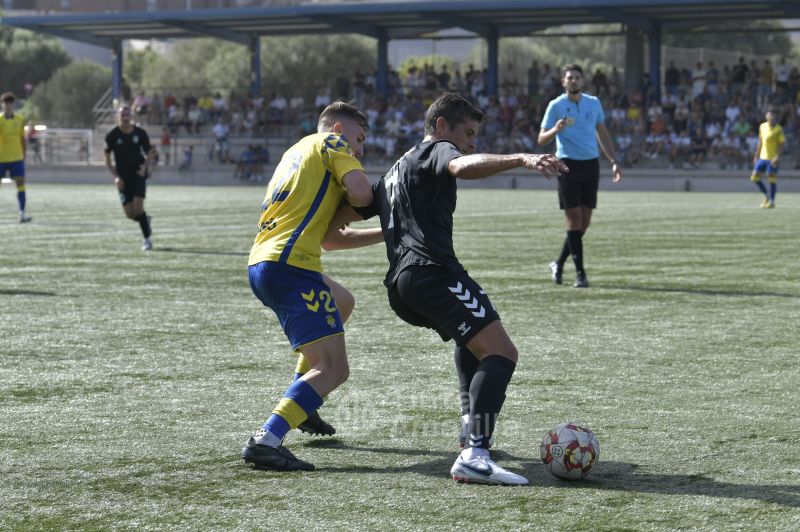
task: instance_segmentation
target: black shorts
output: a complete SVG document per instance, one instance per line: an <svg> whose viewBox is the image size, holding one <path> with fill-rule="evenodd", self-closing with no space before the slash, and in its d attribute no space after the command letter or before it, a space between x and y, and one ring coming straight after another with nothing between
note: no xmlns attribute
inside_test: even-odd
<svg viewBox="0 0 800 532"><path fill-rule="evenodd" d="M123 190L119 193L120 201L123 206L132 202L134 197L138 197L145 198L146 186L146 178L137 175L133 176L121 176L119 177L124 180L124 185Z"/></svg>
<svg viewBox="0 0 800 532"><path fill-rule="evenodd" d="M597 195L599 183L599 159L580 160L565 159L561 161L568 166L569 172L558 177L558 190L560 209L567 209L582 206L594 209L597 205Z"/></svg>
<svg viewBox="0 0 800 532"><path fill-rule="evenodd" d="M454 339L457 345L464 345L486 326L499 318L487 295L475 281L465 272L457 274L435 265L409 267L401 272L389 290L388 296L391 307L400 318L412 325L433 329L446 341Z"/></svg>

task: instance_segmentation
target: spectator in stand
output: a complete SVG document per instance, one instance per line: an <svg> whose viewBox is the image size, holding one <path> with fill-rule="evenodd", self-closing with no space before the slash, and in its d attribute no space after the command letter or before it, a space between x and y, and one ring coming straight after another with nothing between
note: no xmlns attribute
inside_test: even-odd
<svg viewBox="0 0 800 532"><path fill-rule="evenodd" d="M160 154L164 156L164 164L169 165L171 161L172 147L172 140L169 128L166 126L162 128L162 133L160 141L161 151L160 149Z"/></svg>
<svg viewBox="0 0 800 532"><path fill-rule="evenodd" d="M553 93L555 86L556 88L557 80L555 76L554 77L554 72L551 68L549 64L545 63L543 67L541 83L542 90L546 98L550 98Z"/></svg>
<svg viewBox="0 0 800 532"><path fill-rule="evenodd" d="M758 136L755 133L752 128L747 131L746 135L740 143L741 153L742 159L748 162L752 162L753 156L756 150L759 140Z"/></svg>
<svg viewBox="0 0 800 532"><path fill-rule="evenodd" d="M317 110L321 111L328 106L331 102L330 91L327 87L322 87L318 93L315 99L314 105Z"/></svg>
<svg viewBox="0 0 800 532"><path fill-rule="evenodd" d="M201 115L200 120L202 123L206 123L211 120L214 115L214 105L213 98L210 93L207 93L199 99L197 103L197 107L200 111Z"/></svg>
<svg viewBox="0 0 800 532"><path fill-rule="evenodd" d="M538 96L540 88L541 71L537 62L539 61L533 60L531 66L527 72L527 78L528 94L529 98L533 97Z"/></svg>
<svg viewBox="0 0 800 532"><path fill-rule="evenodd" d="M182 107L187 115L191 108L197 106L198 100L193 94L190 93L184 96L183 101Z"/></svg>
<svg viewBox="0 0 800 532"><path fill-rule="evenodd" d="M132 106L135 114L139 117L146 117L148 112L148 107L151 100L146 96L144 91L141 91L134 99Z"/></svg>
<svg viewBox="0 0 800 532"><path fill-rule="evenodd" d="M730 101L724 112L726 120L725 124L725 128L726 132L729 132L738 119L741 114L741 109L738 103L738 98L732 97Z"/></svg>
<svg viewBox="0 0 800 532"><path fill-rule="evenodd" d="M748 121L744 115L740 115L734 123L730 131L739 138L743 139L749 135L752 131L752 124Z"/></svg>
<svg viewBox="0 0 800 532"><path fill-rule="evenodd" d="M232 102L230 116L229 128L232 135L242 135L244 128L244 103L238 100L234 102Z"/></svg>
<svg viewBox="0 0 800 532"><path fill-rule="evenodd" d="M41 145L39 141L39 137L35 125L31 122L29 122L26 129L27 133L27 147L31 153L33 153L33 163L41 164L44 162L41 153Z"/></svg>
<svg viewBox="0 0 800 532"><path fill-rule="evenodd" d="M651 123L663 114L663 110L661 106L656 100L651 102L649 107L647 111L647 119L648 123Z"/></svg>
<svg viewBox="0 0 800 532"><path fill-rule="evenodd" d="M787 90L789 97L790 102L795 103L800 103L800 70L796 67L792 67L787 83Z"/></svg>
<svg viewBox="0 0 800 532"><path fill-rule="evenodd" d="M447 65L443 63L442 69L438 76L438 86L440 90L446 91L450 90L450 84L451 76L447 69Z"/></svg>
<svg viewBox="0 0 800 532"><path fill-rule="evenodd" d="M675 132L679 134L682 132L687 130L690 113L689 107L683 103L679 103L674 115L673 122L673 128Z"/></svg>
<svg viewBox="0 0 800 532"><path fill-rule="evenodd" d="M234 178L242 180L250 180L253 175L253 166L255 159L255 150L252 145L248 145L242 152L236 166L234 173Z"/></svg>
<svg viewBox="0 0 800 532"><path fill-rule="evenodd" d="M691 139L687 131L684 130L679 133L673 133L670 138L671 150L669 154L669 168L673 169L678 163L680 159L684 165L688 165L687 159L690 153Z"/></svg>
<svg viewBox="0 0 800 532"><path fill-rule="evenodd" d="M720 74L719 70L716 67L714 61L709 61L708 68L706 72L706 81L705 86L709 94L716 96L719 88Z"/></svg>
<svg viewBox="0 0 800 532"><path fill-rule="evenodd" d="M592 78L592 84L594 88L595 95L600 98L606 98L609 93L609 87L608 82L606 76L601 69L597 68Z"/></svg>
<svg viewBox="0 0 800 532"><path fill-rule="evenodd" d="M244 120L242 124L243 132L248 135L251 135L255 133L258 122L258 115L255 109L251 104L246 108ZM296 116L295 119L296 122Z"/></svg>
<svg viewBox="0 0 800 532"><path fill-rule="evenodd" d="M680 82L680 72L675 66L674 61L670 61L668 67L665 72L664 80L665 86L665 90L668 95L677 95Z"/></svg>
<svg viewBox="0 0 800 532"><path fill-rule="evenodd" d="M774 71L769 59L765 59L763 67L760 72L757 96L757 105L762 108L767 105L773 92Z"/></svg>
<svg viewBox="0 0 800 532"><path fill-rule="evenodd" d="M217 121L221 119L227 109L226 101L220 92L216 92L213 97L212 102L211 120Z"/></svg>
<svg viewBox="0 0 800 532"><path fill-rule="evenodd" d="M177 133L177 129L179 124L178 117L178 111L177 104L173 100L170 105L166 109L166 122L167 126L173 134Z"/></svg>
<svg viewBox="0 0 800 532"><path fill-rule="evenodd" d="M277 125L283 125L285 121L288 104L285 98L280 93L273 93L268 106L269 115L268 124Z"/></svg>
<svg viewBox="0 0 800 532"><path fill-rule="evenodd" d="M691 72L691 94L692 98L696 98L698 96L702 93L705 87L706 83L706 71L703 67L702 62L697 62L696 68Z"/></svg>
<svg viewBox="0 0 800 532"><path fill-rule="evenodd" d="M741 156L741 146L742 140L732 133L729 133L724 139L724 153L722 159L722 168L734 168L738 169L742 168L744 162Z"/></svg>
<svg viewBox="0 0 800 532"><path fill-rule="evenodd" d="M302 112L305 106L305 100L303 96L299 94L296 94L289 99L289 121L296 121Z"/></svg>
<svg viewBox="0 0 800 532"><path fill-rule="evenodd" d="M220 117L212 130L214 138L214 153L219 163L222 164L232 162L230 157L228 136L230 132L227 123L226 125Z"/></svg>
<svg viewBox="0 0 800 532"><path fill-rule="evenodd" d="M186 120L185 124L187 133L192 134L190 133L199 134L200 132L201 118L202 114L201 110L194 103L188 110L186 114Z"/></svg>
<svg viewBox="0 0 800 532"><path fill-rule="evenodd" d="M761 71L758 67L755 60L751 60L748 71L747 92L749 96L748 102L752 105L758 105L758 87L760 83L761 75Z"/></svg>
<svg viewBox="0 0 800 532"><path fill-rule="evenodd" d="M780 61L775 67L775 85L776 91L779 87L783 87L788 94L789 88L788 83L792 68L786 62L785 57L781 57Z"/></svg>
<svg viewBox="0 0 800 532"><path fill-rule="evenodd" d="M657 115L651 124L649 133L645 139L645 142L643 150L644 155L650 159L655 159L663 153L666 140L667 126L663 115Z"/></svg>
<svg viewBox="0 0 800 532"><path fill-rule="evenodd" d="M163 101L156 92L150 100L148 109L147 120L148 124L164 124L164 112Z"/></svg>
<svg viewBox="0 0 800 532"><path fill-rule="evenodd" d="M690 146L688 163L695 168L699 168L702 163L704 162L708 152L709 142L701 125L693 129Z"/></svg>
<svg viewBox="0 0 800 532"><path fill-rule="evenodd" d="M737 65L733 69L732 75L733 89L733 94L736 96L740 96L747 83L749 76L749 69L745 61L744 57L740 57Z"/></svg>
<svg viewBox="0 0 800 532"><path fill-rule="evenodd" d="M193 145L189 145L184 148L183 153L183 160L179 166L179 171L182 172L190 170L192 165L193 151Z"/></svg>
<svg viewBox="0 0 800 532"><path fill-rule="evenodd" d="M304 137L316 131L316 121L311 113L304 113L300 122L299 129L299 134L300 138Z"/></svg>

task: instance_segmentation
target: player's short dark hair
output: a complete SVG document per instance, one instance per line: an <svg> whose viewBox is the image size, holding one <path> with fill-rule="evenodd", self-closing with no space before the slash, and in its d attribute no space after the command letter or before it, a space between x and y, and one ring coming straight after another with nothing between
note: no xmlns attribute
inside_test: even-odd
<svg viewBox="0 0 800 532"><path fill-rule="evenodd" d="M0 101L5 102L13 102L17 99L16 98L13 92L6 92L1 94L0 97Z"/></svg>
<svg viewBox="0 0 800 532"><path fill-rule="evenodd" d="M576 64L566 64L562 69L562 79L565 77L568 71L576 71L580 73L582 78L584 75L583 69L578 65Z"/></svg>
<svg viewBox="0 0 800 532"><path fill-rule="evenodd" d="M355 122L365 130L363 131L368 131L369 127L368 120L365 114L358 110L356 107L341 101L336 101L327 106L320 115L317 128L318 131L325 131L329 129L338 121L345 119L351 120Z"/></svg>
<svg viewBox="0 0 800 532"><path fill-rule="evenodd" d="M467 99L457 94L451 93L446 93L433 102L428 108L425 114L424 123L425 134L430 135L435 131L437 118L441 117L445 119L451 129L463 122L467 120L474 120L480 123L484 122L484 113Z"/></svg>

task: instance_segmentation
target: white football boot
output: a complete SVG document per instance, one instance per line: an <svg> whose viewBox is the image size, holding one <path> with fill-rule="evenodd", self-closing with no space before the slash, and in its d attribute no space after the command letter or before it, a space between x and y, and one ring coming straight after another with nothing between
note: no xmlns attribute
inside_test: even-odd
<svg viewBox="0 0 800 532"><path fill-rule="evenodd" d="M451 469L451 476L456 482L502 485L526 485L530 482L524 477L506 470L493 461L486 452L472 459L466 459L460 454Z"/></svg>
<svg viewBox="0 0 800 532"><path fill-rule="evenodd" d="M144 251L152 251L153 248L151 239L149 238L145 238L143 242L142 249Z"/></svg>

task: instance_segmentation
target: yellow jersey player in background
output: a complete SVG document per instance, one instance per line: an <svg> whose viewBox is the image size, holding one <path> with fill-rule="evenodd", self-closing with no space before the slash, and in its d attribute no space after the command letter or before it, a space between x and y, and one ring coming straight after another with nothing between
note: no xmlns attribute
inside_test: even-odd
<svg viewBox="0 0 800 532"><path fill-rule="evenodd" d="M777 123L777 113L771 108L766 114L766 121L759 126L759 135L754 157L754 166L751 179L766 197L760 206L763 208L774 208L777 185L777 175L780 157L785 141L784 131L781 125ZM769 184L769 191L762 182L763 173L766 173Z"/></svg>
<svg viewBox="0 0 800 532"><path fill-rule="evenodd" d="M336 431L318 417L317 411L324 397L347 380L349 373L343 326L354 306L354 298L346 289L322 273L321 249L353 248L383 242L381 228L356 230L331 226L331 221L343 200L355 207L369 205L373 197L371 186L360 162L368 126L366 115L342 101L327 106L320 116L316 133L305 137L285 152L267 188L257 234L248 262L250 286L258 299L274 311L295 352L301 354L294 380L261 429L249 439L242 451L242 459L253 468L285 471L314 469L313 465L297 458L281 444L289 430L302 427L306 432L332 434Z"/></svg>
<svg viewBox="0 0 800 532"><path fill-rule="evenodd" d="M23 117L14 113L15 95L9 91L0 95L0 99L2 103L3 113L0 117L0 180L8 174L16 182L19 211L19 223L31 222L31 218L25 214L26 201L25 174L24 162L26 153L26 142L24 130L25 121Z"/></svg>

